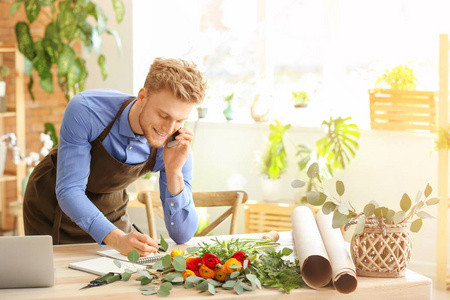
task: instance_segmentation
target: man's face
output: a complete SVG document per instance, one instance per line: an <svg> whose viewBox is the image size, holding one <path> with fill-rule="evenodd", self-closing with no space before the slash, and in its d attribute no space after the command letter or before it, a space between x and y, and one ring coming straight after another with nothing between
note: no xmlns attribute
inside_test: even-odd
<svg viewBox="0 0 450 300"><path fill-rule="evenodd" d="M164 90L151 94L146 94L143 101L143 105L139 115L139 123L144 135L152 147L160 148L164 145L169 137L177 130L182 127L183 123L188 117L194 105L193 103L188 103L175 97L170 90L164 88Z"/></svg>

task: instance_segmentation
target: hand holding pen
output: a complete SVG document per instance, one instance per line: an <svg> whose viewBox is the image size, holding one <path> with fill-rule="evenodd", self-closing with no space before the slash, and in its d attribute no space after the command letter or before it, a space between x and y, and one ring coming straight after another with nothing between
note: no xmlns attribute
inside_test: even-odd
<svg viewBox="0 0 450 300"><path fill-rule="evenodd" d="M142 234L144 234L139 228L136 224L133 223L132 225L134 229L138 232ZM161 246L162 245L158 243L159 248L158 249L158 253L162 252L166 252L165 251Z"/></svg>

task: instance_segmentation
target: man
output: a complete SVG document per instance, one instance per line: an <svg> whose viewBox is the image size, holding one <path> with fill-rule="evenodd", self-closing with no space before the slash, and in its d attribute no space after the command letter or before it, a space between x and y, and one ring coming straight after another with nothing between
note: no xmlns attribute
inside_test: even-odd
<svg viewBox="0 0 450 300"><path fill-rule="evenodd" d="M193 202L190 182L192 178L192 156L190 149L194 134L182 126L194 106L201 103L205 97L206 82L194 64L182 60L157 58L151 66L143 88L139 91L137 98L112 90L90 90L79 93L68 104L62 121L59 148L55 149L38 164L30 177L24 197L24 215L25 231L26 235L47 234L52 235L54 244L96 242L102 245L107 244L125 255L134 248L142 257L158 250L158 244L148 236L137 232L133 232L126 211L128 198L124 188L146 173L160 171L160 190L166 226L170 236L176 243L184 243L192 237L198 227L198 219ZM179 134L176 138L180 143L170 148L165 146L169 137L178 130Z"/></svg>

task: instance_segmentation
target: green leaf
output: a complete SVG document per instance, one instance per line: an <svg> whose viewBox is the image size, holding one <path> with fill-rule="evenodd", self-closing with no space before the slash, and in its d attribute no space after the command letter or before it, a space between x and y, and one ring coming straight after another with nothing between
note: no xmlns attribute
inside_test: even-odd
<svg viewBox="0 0 450 300"><path fill-rule="evenodd" d="M434 216L433 216L428 213L424 211L421 211L417 213L417 216L422 219L427 219L434 218Z"/></svg>
<svg viewBox="0 0 450 300"><path fill-rule="evenodd" d="M56 1L54 0L36 0L37 5L41 7L43 6L47 6L51 5Z"/></svg>
<svg viewBox="0 0 450 300"><path fill-rule="evenodd" d="M426 201L426 205L429 206L434 205L439 203L440 199L441 198L432 198Z"/></svg>
<svg viewBox="0 0 450 300"><path fill-rule="evenodd" d="M48 75L44 77L42 75L39 83L42 88L48 93L53 93L53 77L51 73L48 74Z"/></svg>
<svg viewBox="0 0 450 300"><path fill-rule="evenodd" d="M58 56L57 60L58 70L58 74L60 75L66 75L74 63L75 61L75 57L76 55L74 50L69 46L65 44L64 44L62 48L62 50Z"/></svg>
<svg viewBox="0 0 450 300"><path fill-rule="evenodd" d="M183 282L184 280L182 274L179 272L175 272L171 273L168 273L164 278L164 280L174 283L179 282Z"/></svg>
<svg viewBox="0 0 450 300"><path fill-rule="evenodd" d="M121 268L121 262L118 260L114 259L113 261L114 265L115 265L119 268Z"/></svg>
<svg viewBox="0 0 450 300"><path fill-rule="evenodd" d="M235 280L228 280L222 285L223 288L228 289L229 289L233 288L237 281Z"/></svg>
<svg viewBox="0 0 450 300"><path fill-rule="evenodd" d="M339 228L345 225L348 221L348 220L347 216L342 214L337 210L335 210L333 216L332 223L332 227L335 228Z"/></svg>
<svg viewBox="0 0 450 300"><path fill-rule="evenodd" d="M114 12L115 10L116 16L116 21L119 23L121 23L123 19L125 11L124 5L122 1L120 0L112 0L113 2Z"/></svg>
<svg viewBox="0 0 450 300"><path fill-rule="evenodd" d="M141 286L142 285L146 285L152 282L152 279L144 276L140 281Z"/></svg>
<svg viewBox="0 0 450 300"><path fill-rule="evenodd" d="M336 209L337 205L330 201L329 201L325 203L324 204L322 208L323 213L326 215L330 214L332 212Z"/></svg>
<svg viewBox="0 0 450 300"><path fill-rule="evenodd" d="M200 281L204 281L204 279L200 277L196 276L190 276L185 280L191 282L194 284L198 284Z"/></svg>
<svg viewBox="0 0 450 300"><path fill-rule="evenodd" d="M165 240L161 234L160 237L160 244L162 248L163 248L166 253L168 248L169 247L167 242Z"/></svg>
<svg viewBox="0 0 450 300"><path fill-rule="evenodd" d="M135 263L139 260L140 256L136 249L132 249L128 254L128 260L133 263Z"/></svg>
<svg viewBox="0 0 450 300"><path fill-rule="evenodd" d="M288 248L286 248L286 247L282 249L282 252L283 256L289 256L293 251L292 249Z"/></svg>
<svg viewBox="0 0 450 300"><path fill-rule="evenodd" d="M173 261L172 263L176 271L181 272L185 271L186 269L186 262L184 257L180 255L176 255L178 256L173 257Z"/></svg>
<svg viewBox="0 0 450 300"><path fill-rule="evenodd" d="M191 282L186 280L184 284L184 287L187 289L195 287L193 286L195 285Z"/></svg>
<svg viewBox="0 0 450 300"><path fill-rule="evenodd" d="M53 123L49 122L46 122L44 125L44 132L49 135L53 143L53 147L56 147L54 146L58 145L58 139L56 134L56 130Z"/></svg>
<svg viewBox="0 0 450 300"><path fill-rule="evenodd" d="M369 217L372 216L375 210L375 205L372 203L368 203L364 208L363 212L364 212L365 217Z"/></svg>
<svg viewBox="0 0 450 300"><path fill-rule="evenodd" d="M407 211L410 209L412 202L409 196L405 193L404 193L401 199L400 204L401 209L406 212Z"/></svg>
<svg viewBox="0 0 450 300"><path fill-rule="evenodd" d="M137 269L139 270L136 270L137 273L142 275L149 279L153 279L153 276L151 275L145 270Z"/></svg>
<svg viewBox="0 0 450 300"><path fill-rule="evenodd" d="M402 222L404 218L405 214L405 212L403 211L399 211L394 214L393 219L394 224L398 224Z"/></svg>
<svg viewBox="0 0 450 300"><path fill-rule="evenodd" d="M355 228L355 232L353 233L358 234L362 234L364 232L365 226L365 219L363 218L359 218Z"/></svg>
<svg viewBox="0 0 450 300"><path fill-rule="evenodd" d="M319 172L319 168L318 163L314 163L308 168L307 173L307 175L310 179L314 179Z"/></svg>
<svg viewBox="0 0 450 300"><path fill-rule="evenodd" d="M198 251L200 249L197 247L190 247L186 249L186 252L189 253L193 253Z"/></svg>
<svg viewBox="0 0 450 300"><path fill-rule="evenodd" d="M146 287L139 287L139 290L142 291L146 291L155 290L156 287L154 286L150 286Z"/></svg>
<svg viewBox="0 0 450 300"><path fill-rule="evenodd" d="M34 44L32 38L30 34L30 29L27 23L23 22L19 22L15 25L16 39L17 37L18 47L19 51L30 61L34 61L33 60L36 54L34 48Z"/></svg>
<svg viewBox="0 0 450 300"><path fill-rule="evenodd" d="M294 188L300 188L304 186L305 186L306 183L304 181L300 180L296 179L298 180L295 180L291 182L291 186Z"/></svg>
<svg viewBox="0 0 450 300"><path fill-rule="evenodd" d="M153 295L157 293L156 291L144 291L143 290L142 295Z"/></svg>
<svg viewBox="0 0 450 300"><path fill-rule="evenodd" d="M242 287L242 283L243 282L239 281L233 286L233 288L238 295L240 295L244 292L244 288Z"/></svg>
<svg viewBox="0 0 450 300"><path fill-rule="evenodd" d="M209 284L206 280L204 281L203 281L197 285L197 289L201 291L206 291L208 288Z"/></svg>
<svg viewBox="0 0 450 300"><path fill-rule="evenodd" d="M388 208L386 207L379 207L374 210L374 213L377 218L381 217L385 217L388 213Z"/></svg>
<svg viewBox="0 0 450 300"><path fill-rule="evenodd" d="M325 202L326 198L326 196L322 196L321 198L321 193L320 193L316 191L308 191L306 195L307 197L307 201L311 204L316 206L320 206L321 205Z"/></svg>
<svg viewBox="0 0 450 300"><path fill-rule="evenodd" d="M336 180L336 190L339 196L342 196L343 195L345 191L345 187L343 182L338 180L337 182Z"/></svg>
<svg viewBox="0 0 450 300"><path fill-rule="evenodd" d="M131 277L132 273L125 272L123 273L122 274L122 278L124 281L128 281Z"/></svg>
<svg viewBox="0 0 450 300"><path fill-rule="evenodd" d="M235 271L230 274L230 278L233 279L239 276L240 272L239 271Z"/></svg>
<svg viewBox="0 0 450 300"><path fill-rule="evenodd" d="M12 17L15 13L20 7L24 1L25 0L17 0L11 4L10 10L9 12Z"/></svg>
<svg viewBox="0 0 450 300"><path fill-rule="evenodd" d="M162 263L164 267L166 267L170 266L172 262L170 254L165 255L162 259Z"/></svg>
<svg viewBox="0 0 450 300"><path fill-rule="evenodd" d="M418 218L420 219L416 219L413 223L412 221L410 228L411 232L418 232L421 228L423 224L423 223L422 219Z"/></svg>
<svg viewBox="0 0 450 300"><path fill-rule="evenodd" d="M349 210L346 204L345 203L341 203L338 207L338 211L342 214L347 216L349 214Z"/></svg>
<svg viewBox="0 0 450 300"><path fill-rule="evenodd" d="M96 19L97 23L97 27L99 35L100 35L106 32L106 26L107 18L103 11L99 5L95 5L95 8L97 17Z"/></svg>
<svg viewBox="0 0 450 300"><path fill-rule="evenodd" d="M208 291L209 293L214 295L215 293L215 289L214 285L213 285L209 283L208 284Z"/></svg>
<svg viewBox="0 0 450 300"><path fill-rule="evenodd" d="M427 199L431 194L432 192L432 189L430 185L428 184L430 183L428 183L425 189L424 194Z"/></svg>
<svg viewBox="0 0 450 300"><path fill-rule="evenodd" d="M72 8L68 0L66 3L60 2L60 12L57 16L56 22L59 29L60 38L65 39L70 42L75 38L75 33L77 32L78 26L77 28L78 23L76 17Z"/></svg>
<svg viewBox="0 0 450 300"><path fill-rule="evenodd" d="M387 224L391 224L393 223L392 219L393 221L393 216L395 215L395 211L394 211L390 209L389 209L387 214L385 218L386 218L386 222Z"/></svg>
<svg viewBox="0 0 450 300"><path fill-rule="evenodd" d="M29 0L25 2L25 10L27 18L30 24L34 22L38 16L40 11L40 7L37 5L35 0Z"/></svg>

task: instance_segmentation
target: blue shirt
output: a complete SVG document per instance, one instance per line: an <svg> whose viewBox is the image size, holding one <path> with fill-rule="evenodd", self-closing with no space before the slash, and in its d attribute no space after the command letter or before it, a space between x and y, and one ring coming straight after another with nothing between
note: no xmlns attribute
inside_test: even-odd
<svg viewBox="0 0 450 300"><path fill-rule="evenodd" d="M97 243L102 244L103 240L108 233L116 228L88 198L85 194L86 187L90 171L91 155L90 157L91 142L99 136L104 129L112 120L117 113L124 101L134 96L111 90L98 89L85 91L78 94L68 103L63 118L60 133L57 166L56 195L61 208L70 218L74 222L93 237ZM198 226L198 218L192 198L192 189L191 185L193 161L191 152L182 170L185 187L181 193L176 196L171 195L167 189L167 182L161 148L157 155L155 165L152 172L160 171L160 180L159 184L162 204L164 212L166 227L171 238L177 243L185 243L193 236ZM125 109L114 124L110 132L104 140L103 145L110 154L119 161L126 164L138 164L147 160L152 149L144 136L134 134L127 117L134 100Z"/></svg>

